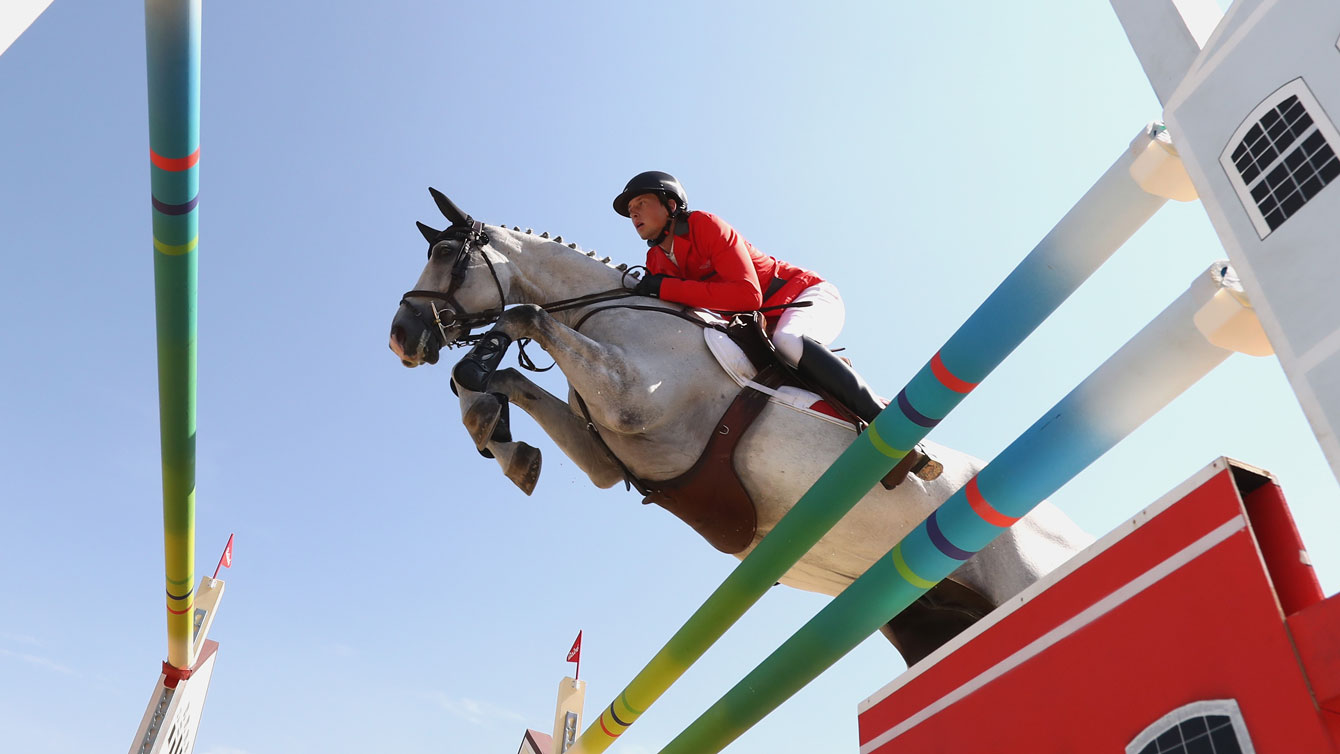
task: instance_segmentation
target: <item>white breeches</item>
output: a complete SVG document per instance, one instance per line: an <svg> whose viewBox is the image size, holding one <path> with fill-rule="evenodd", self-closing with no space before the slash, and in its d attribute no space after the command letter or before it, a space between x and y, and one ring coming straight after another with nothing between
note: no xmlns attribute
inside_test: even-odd
<svg viewBox="0 0 1340 754"><path fill-rule="evenodd" d="M778 353L793 367L798 363L802 354L801 336L805 335L824 344L833 343L845 323L845 306L837 287L826 281L808 287L798 295L794 302L812 302L810 306L785 309L779 318L771 339Z"/></svg>

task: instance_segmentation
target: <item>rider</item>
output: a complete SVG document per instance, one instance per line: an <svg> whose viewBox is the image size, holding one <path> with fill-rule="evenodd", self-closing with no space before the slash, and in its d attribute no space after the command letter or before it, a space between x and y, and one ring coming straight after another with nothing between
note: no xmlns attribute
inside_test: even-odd
<svg viewBox="0 0 1340 754"><path fill-rule="evenodd" d="M784 304L809 302L808 306L773 309L764 314L772 322L772 341L779 355L805 379L851 408L864 421L870 423L884 406L861 377L824 345L835 340L845 321L845 308L838 288L814 273L760 252L724 220L708 212L688 210L685 190L673 175L655 170L635 175L612 203L617 214L630 218L639 236L647 242L646 273L634 288L636 294L715 311L752 311Z"/></svg>

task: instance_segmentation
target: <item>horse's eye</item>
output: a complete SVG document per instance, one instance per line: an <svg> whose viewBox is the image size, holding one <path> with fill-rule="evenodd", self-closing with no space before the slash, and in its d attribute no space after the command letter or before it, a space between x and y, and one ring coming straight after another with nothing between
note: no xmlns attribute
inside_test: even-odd
<svg viewBox="0 0 1340 754"><path fill-rule="evenodd" d="M428 258L431 260L435 252L439 252L443 255L447 254L450 249L448 241L440 241L431 246L428 252Z"/></svg>

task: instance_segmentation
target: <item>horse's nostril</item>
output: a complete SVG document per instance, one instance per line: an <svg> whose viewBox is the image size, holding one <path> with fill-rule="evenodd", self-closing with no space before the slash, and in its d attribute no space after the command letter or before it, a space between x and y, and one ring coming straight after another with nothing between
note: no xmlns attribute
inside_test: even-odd
<svg viewBox="0 0 1340 754"><path fill-rule="evenodd" d="M401 325L396 324L391 327L391 337L393 341L403 346L404 342L404 331Z"/></svg>

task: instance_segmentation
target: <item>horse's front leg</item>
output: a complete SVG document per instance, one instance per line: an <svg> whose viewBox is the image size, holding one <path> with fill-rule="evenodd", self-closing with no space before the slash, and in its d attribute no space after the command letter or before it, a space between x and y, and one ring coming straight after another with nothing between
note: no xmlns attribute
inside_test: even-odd
<svg viewBox="0 0 1340 754"><path fill-rule="evenodd" d="M599 488L608 488L625 479L622 468L589 428L585 419L574 413L569 405L530 380L515 369L508 368L498 371L489 382L490 391L499 394L532 417L558 446L591 480Z"/></svg>
<svg viewBox="0 0 1340 754"><path fill-rule="evenodd" d="M508 404L514 404L532 417L568 457L600 488L608 488L625 479L622 468L589 428L585 419L575 414L569 405L530 380L515 369L507 368L492 374L487 381L487 392L473 392L455 382L455 389L461 393L462 421L479 449L497 455L496 445L501 441L511 439L506 423Z"/></svg>
<svg viewBox="0 0 1340 754"><path fill-rule="evenodd" d="M477 446L483 456L496 459L503 471L504 475L528 496L532 493L540 474L542 458L540 450L522 442L513 442L506 413L507 409L506 399L487 392L475 392L457 385L463 422L476 440Z"/></svg>
<svg viewBox="0 0 1340 754"><path fill-rule="evenodd" d="M634 400L638 371L630 366L618 348L600 344L558 322L537 306L525 305L509 310L453 370L453 379L458 389L488 395L462 404L464 421L482 450L490 436L494 422L506 401L514 402L534 418L558 445L601 488L611 487L625 478L624 470L605 445L589 430L587 417L577 415L569 404L556 398L514 370L496 370L512 340L529 337L553 357L575 391L590 397L592 420L616 432L630 434L644 431L655 413L646 400ZM497 392L504 400L491 397Z"/></svg>
<svg viewBox="0 0 1340 754"><path fill-rule="evenodd" d="M601 371L596 353L601 347L558 323L537 307L520 307L503 315L498 326L489 332L453 370L453 382L461 396L462 420L481 452L487 450L504 462L494 446L501 440L497 428L504 422L509 401L528 413L571 459L583 470L598 488L608 488L625 479L624 472L607 447L592 434L585 418L577 416L570 406L512 369L496 371L511 341L523 337L532 338L554 356L571 383L591 385L590 368ZM567 343L561 349L550 346L564 330L586 342ZM574 362L567 357L559 360L557 351L579 354L584 368L572 369ZM516 465L503 463L506 475L524 489L511 470Z"/></svg>
<svg viewBox="0 0 1340 754"><path fill-rule="evenodd" d="M498 333L498 342L529 338L539 345L553 358L573 389L586 399L594 421L618 434L639 434L660 420L655 403L647 400L646 386L639 369L625 357L623 349L593 340L559 322L538 306L524 305L507 310L488 337Z"/></svg>

